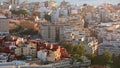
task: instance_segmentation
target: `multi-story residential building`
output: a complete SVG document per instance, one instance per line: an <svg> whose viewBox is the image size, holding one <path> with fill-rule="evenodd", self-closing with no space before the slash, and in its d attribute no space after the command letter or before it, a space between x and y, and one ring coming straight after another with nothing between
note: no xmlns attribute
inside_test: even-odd
<svg viewBox="0 0 120 68"><path fill-rule="evenodd" d="M60 8L60 16L64 16L67 17L68 16L68 12L69 12L67 8Z"/></svg>
<svg viewBox="0 0 120 68"><path fill-rule="evenodd" d="M47 41L50 42L58 42L62 40L63 38L64 31L65 29L68 25L64 24L56 23L57 24L51 23L45 23L40 25L42 38Z"/></svg>
<svg viewBox="0 0 120 68"><path fill-rule="evenodd" d="M65 28L64 33L64 40L69 41L76 41L80 42L81 41L85 41L85 39L86 35L84 31L82 31L82 29L76 27L68 26L69 27Z"/></svg>
<svg viewBox="0 0 120 68"><path fill-rule="evenodd" d="M120 53L120 42L118 41L112 41L108 42L104 42L100 44L99 43L98 51L98 55L102 55L105 51L107 51L115 55L119 55Z"/></svg>
<svg viewBox="0 0 120 68"><path fill-rule="evenodd" d="M24 47L20 48L16 48L15 50L15 54L18 56L24 55L25 56L29 56L36 57L37 55L37 49L28 47Z"/></svg>
<svg viewBox="0 0 120 68"><path fill-rule="evenodd" d="M13 5L18 5L19 4L19 0L9 0L9 3Z"/></svg>
<svg viewBox="0 0 120 68"><path fill-rule="evenodd" d="M70 3L65 1L66 0L63 0L60 5L60 7L66 7L70 5Z"/></svg>
<svg viewBox="0 0 120 68"><path fill-rule="evenodd" d="M15 53L17 56L21 56L22 54L22 48L17 48L16 50L15 48Z"/></svg>
<svg viewBox="0 0 120 68"><path fill-rule="evenodd" d="M46 23L48 24L41 24L41 34L43 39L49 42L55 42L56 40L56 28L55 24L50 24ZM58 35L57 37L59 37Z"/></svg>
<svg viewBox="0 0 120 68"><path fill-rule="evenodd" d="M120 23L118 22L112 22L110 23L103 23L99 24L97 28L95 30L96 35L97 34L99 42L108 41L119 41L120 39L119 28L120 30Z"/></svg>
<svg viewBox="0 0 120 68"><path fill-rule="evenodd" d="M86 45L86 49L87 47L86 52L87 53L97 53L98 47L98 40L94 37L88 37L87 40L88 45Z"/></svg>
<svg viewBox="0 0 120 68"><path fill-rule="evenodd" d="M55 8L53 8L51 15L51 22L57 22L59 17L59 9Z"/></svg>
<svg viewBox="0 0 120 68"><path fill-rule="evenodd" d="M1 14L0 15L0 36L6 35L9 34L9 22L6 16L5 16Z"/></svg>

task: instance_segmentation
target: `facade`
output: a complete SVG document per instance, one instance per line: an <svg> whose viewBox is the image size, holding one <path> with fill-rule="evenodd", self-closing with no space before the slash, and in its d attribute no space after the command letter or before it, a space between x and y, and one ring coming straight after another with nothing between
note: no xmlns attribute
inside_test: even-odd
<svg viewBox="0 0 120 68"><path fill-rule="evenodd" d="M50 53L47 57L47 61L52 62L53 62L57 59L54 58L56 57L54 52L53 51L49 51Z"/></svg>
<svg viewBox="0 0 120 68"><path fill-rule="evenodd" d="M11 5L18 5L19 4L19 0L11 0L9 1Z"/></svg>
<svg viewBox="0 0 120 68"><path fill-rule="evenodd" d="M64 16L67 17L68 15L68 9L66 8L61 8L60 11L60 16Z"/></svg>
<svg viewBox="0 0 120 68"><path fill-rule="evenodd" d="M58 42L63 40L70 41L75 40L80 41L84 41L85 37L85 35L86 35L84 30L82 29L81 24L75 22L69 23L70 22L66 23L61 22L53 23L46 22L42 24L40 24L41 34L43 39L49 42Z"/></svg>
<svg viewBox="0 0 120 68"><path fill-rule="evenodd" d="M64 30L67 25L65 24L55 24L49 23L45 23L40 25L41 29L41 34L43 39L49 42L57 42L62 40L63 38Z"/></svg>
<svg viewBox="0 0 120 68"><path fill-rule="evenodd" d="M53 22L53 23L58 21L59 15L59 9L53 8L51 15L51 22Z"/></svg>
<svg viewBox="0 0 120 68"><path fill-rule="evenodd" d="M88 53L97 53L98 49L98 40L97 39L93 37L86 38L89 40L87 40L88 44L86 47L87 48L86 51Z"/></svg>
<svg viewBox="0 0 120 68"><path fill-rule="evenodd" d="M16 50L15 48L15 53L17 56L21 56L22 54L22 49L21 48L17 48Z"/></svg>
<svg viewBox="0 0 120 68"><path fill-rule="evenodd" d="M29 48L25 47L23 47L23 55L25 56L29 56Z"/></svg>
<svg viewBox="0 0 120 68"><path fill-rule="evenodd" d="M120 42L118 41L111 41L109 42L104 42L99 45L98 50L98 55L102 55L105 51L107 51L115 55L119 55L120 53Z"/></svg>
<svg viewBox="0 0 120 68"><path fill-rule="evenodd" d="M120 22L111 22L109 23L102 23L98 25L98 28L96 28L95 33L97 34L98 38L98 39L100 43L104 41L119 41L120 39L120 35L119 31L120 27Z"/></svg>
<svg viewBox="0 0 120 68"><path fill-rule="evenodd" d="M47 51L45 50L41 50L37 52L37 56L42 62L46 62L47 55Z"/></svg>
<svg viewBox="0 0 120 68"><path fill-rule="evenodd" d="M5 53L0 53L0 63L4 63L7 62L8 58L8 55Z"/></svg>
<svg viewBox="0 0 120 68"><path fill-rule="evenodd" d="M82 29L76 28L78 27L67 26L64 30L64 34L63 38L64 36L64 40L73 42L73 43L77 44L81 42L84 42L86 37L85 33Z"/></svg>
<svg viewBox="0 0 120 68"><path fill-rule="evenodd" d="M30 56L35 57L37 56L37 49L35 48L30 48L29 53L30 51Z"/></svg>
<svg viewBox="0 0 120 68"><path fill-rule="evenodd" d="M7 35L9 34L9 23L7 17L1 14L0 15L0 36Z"/></svg>
<svg viewBox="0 0 120 68"><path fill-rule="evenodd" d="M21 48L16 48L15 50L15 54L18 56L24 55L25 56L29 56L36 57L37 55L37 49L36 48L28 47L23 47Z"/></svg>

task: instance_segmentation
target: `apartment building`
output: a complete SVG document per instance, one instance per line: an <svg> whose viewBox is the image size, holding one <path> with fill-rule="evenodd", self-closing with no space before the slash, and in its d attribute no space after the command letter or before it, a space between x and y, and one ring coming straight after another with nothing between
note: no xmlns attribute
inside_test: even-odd
<svg viewBox="0 0 120 68"><path fill-rule="evenodd" d="M118 41L112 41L108 42L104 42L100 44L99 43L98 51L98 55L102 55L105 51L107 51L115 55L119 55L120 53L120 42Z"/></svg>
<svg viewBox="0 0 120 68"><path fill-rule="evenodd" d="M0 36L6 35L9 34L9 23L7 17L1 14L0 15Z"/></svg>

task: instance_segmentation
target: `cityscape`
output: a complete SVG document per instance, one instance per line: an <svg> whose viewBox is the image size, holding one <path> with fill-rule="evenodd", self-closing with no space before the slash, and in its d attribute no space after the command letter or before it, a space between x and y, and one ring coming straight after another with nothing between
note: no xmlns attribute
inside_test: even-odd
<svg viewBox="0 0 120 68"><path fill-rule="evenodd" d="M120 2L117 0L84 0L0 0L0 68L120 68Z"/></svg>

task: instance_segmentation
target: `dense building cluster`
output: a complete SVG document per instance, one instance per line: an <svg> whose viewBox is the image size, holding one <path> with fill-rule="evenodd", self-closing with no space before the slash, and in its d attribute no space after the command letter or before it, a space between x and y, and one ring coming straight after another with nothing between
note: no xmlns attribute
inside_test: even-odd
<svg viewBox="0 0 120 68"><path fill-rule="evenodd" d="M40 62L45 64L50 63L57 62L63 60L64 58L68 58L73 57L65 50L67 49L63 47L63 45L58 44L63 42L73 44L81 44L85 46L86 50L85 54L91 53L93 54L100 55L104 54L105 51L109 52L113 55L117 56L120 55L120 26L120 4L115 5L109 4L104 4L97 6L87 5L89 4L77 5L78 4L73 5L63 0L59 5L54 1L53 0L41 2L29 2L26 0L20 4L19 0L6 0L5 2L1 2L0 5L0 56L0 62L5 62L10 61L13 63L15 63L11 61L18 60L23 60L35 62L40 63ZM90 62L91 61L87 62L90 63ZM82 62L84 63L83 65L86 63ZM78 63L81 64L83 63Z"/></svg>

